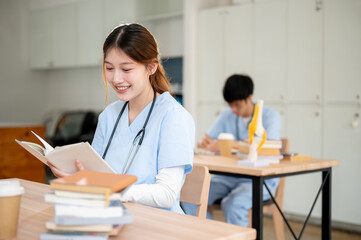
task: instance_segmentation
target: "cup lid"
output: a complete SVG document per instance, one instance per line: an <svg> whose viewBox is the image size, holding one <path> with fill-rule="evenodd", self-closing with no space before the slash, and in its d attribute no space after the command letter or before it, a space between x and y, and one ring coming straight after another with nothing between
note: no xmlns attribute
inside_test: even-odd
<svg viewBox="0 0 361 240"><path fill-rule="evenodd" d="M229 133L221 133L218 135L218 139L233 140L234 140L234 138L233 134Z"/></svg>
<svg viewBox="0 0 361 240"><path fill-rule="evenodd" d="M24 187L21 186L19 180L15 179L8 179L4 180L0 180L0 197L6 197L20 195L24 193Z"/></svg>

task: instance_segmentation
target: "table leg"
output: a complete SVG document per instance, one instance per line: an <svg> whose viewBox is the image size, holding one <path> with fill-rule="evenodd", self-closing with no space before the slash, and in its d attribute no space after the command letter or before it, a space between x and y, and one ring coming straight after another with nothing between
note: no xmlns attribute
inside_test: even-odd
<svg viewBox="0 0 361 240"><path fill-rule="evenodd" d="M252 191L252 226L257 232L257 238L255 239L259 240L263 239L263 183L264 179L261 177L255 177L257 178L253 178Z"/></svg>
<svg viewBox="0 0 361 240"><path fill-rule="evenodd" d="M322 172L322 181L324 181L326 177L327 178L324 185L322 193L322 240L330 240L331 238L331 188L332 184L331 179L332 173L331 175L332 169L330 168Z"/></svg>

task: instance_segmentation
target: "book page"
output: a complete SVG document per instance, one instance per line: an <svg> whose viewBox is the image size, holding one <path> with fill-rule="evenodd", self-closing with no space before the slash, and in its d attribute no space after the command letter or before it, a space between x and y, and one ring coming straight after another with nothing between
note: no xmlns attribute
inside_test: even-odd
<svg viewBox="0 0 361 240"><path fill-rule="evenodd" d="M101 157L90 145L88 142L79 143L58 147L46 155L46 159L59 169L68 173L74 173L78 171L75 165L75 160L79 159L83 165L85 169L100 172L116 173Z"/></svg>
<svg viewBox="0 0 361 240"><path fill-rule="evenodd" d="M32 131L31 131L43 144L45 148L44 155L46 155L53 150L55 149L43 139L35 133Z"/></svg>
<svg viewBox="0 0 361 240"><path fill-rule="evenodd" d="M35 157L42 161L43 163L47 165L47 160L44 156L44 148L38 144L29 142L21 141L15 139L16 142L29 152Z"/></svg>

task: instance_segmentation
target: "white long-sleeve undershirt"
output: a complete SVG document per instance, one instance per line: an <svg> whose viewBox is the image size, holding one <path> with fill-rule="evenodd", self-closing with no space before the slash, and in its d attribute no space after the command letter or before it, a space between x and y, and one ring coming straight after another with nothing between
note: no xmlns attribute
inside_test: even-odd
<svg viewBox="0 0 361 240"><path fill-rule="evenodd" d="M178 166L180 167L165 168L161 169L157 175L155 184L146 184L132 185L126 189L122 191L121 197L121 201L128 202L133 202L154 207L167 208L171 208L174 204L180 192L181 188L183 184L184 172L184 166Z"/></svg>

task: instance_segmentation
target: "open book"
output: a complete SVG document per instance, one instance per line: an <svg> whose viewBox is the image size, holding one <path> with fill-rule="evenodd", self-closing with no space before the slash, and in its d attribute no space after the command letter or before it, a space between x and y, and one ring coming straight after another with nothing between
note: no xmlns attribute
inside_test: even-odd
<svg viewBox="0 0 361 240"><path fill-rule="evenodd" d="M35 143L23 141L15 140L20 145L34 156L40 160L47 165L47 160L52 164L59 169L68 173L75 173L77 170L75 166L75 160L78 159L81 161L85 169L94 171L112 173L116 173L99 155L91 146L88 142L84 142L72 144L54 148L38 135L32 132L42 143L44 146Z"/></svg>

